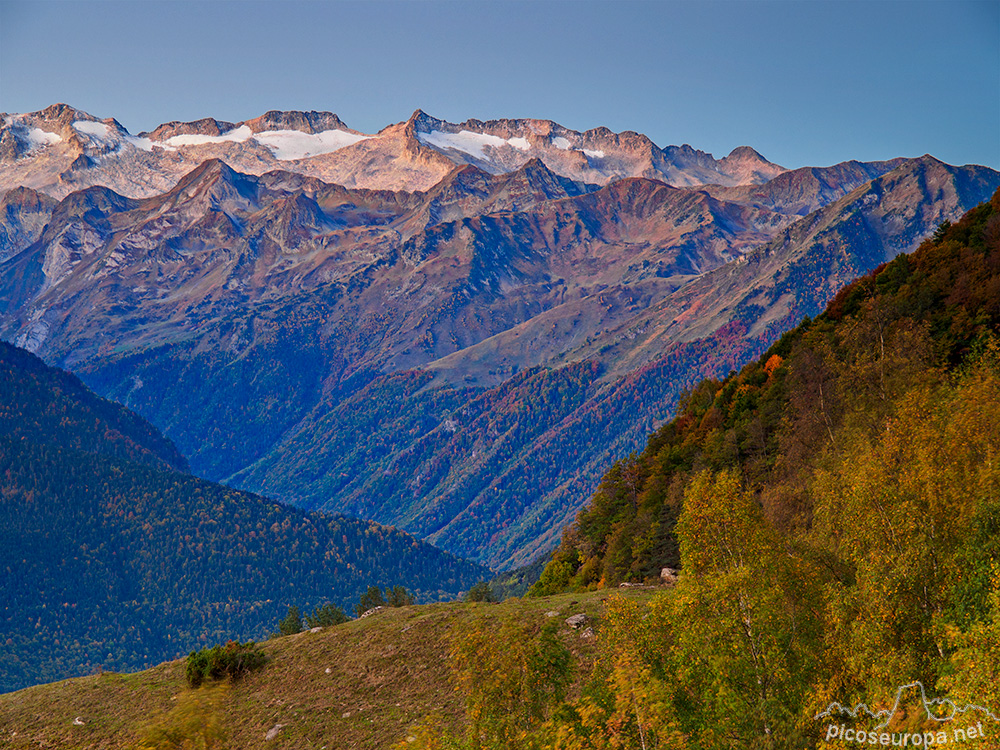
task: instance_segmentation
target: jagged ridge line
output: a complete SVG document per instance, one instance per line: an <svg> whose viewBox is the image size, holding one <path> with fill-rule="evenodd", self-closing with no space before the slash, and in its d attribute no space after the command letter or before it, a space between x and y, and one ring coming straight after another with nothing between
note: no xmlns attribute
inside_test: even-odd
<svg viewBox="0 0 1000 750"><path fill-rule="evenodd" d="M920 689L922 704L928 719L942 722L954 720L956 714L963 714L974 709L980 711L999 724L1000 719L991 712L988 708L974 704L969 704L960 709L951 699L943 698L928 699L925 688L920 680L898 687L892 710L874 712L864 703L859 703L854 709L848 708L837 702L831 702L825 711L818 714L813 718L818 719L831 716L835 710L848 714L855 720L862 711L875 720L885 716L885 721L874 728L876 732L885 728L898 709L903 692L908 689L916 686ZM934 715L927 706L937 706L947 704L952 708L949 716L941 718Z"/></svg>

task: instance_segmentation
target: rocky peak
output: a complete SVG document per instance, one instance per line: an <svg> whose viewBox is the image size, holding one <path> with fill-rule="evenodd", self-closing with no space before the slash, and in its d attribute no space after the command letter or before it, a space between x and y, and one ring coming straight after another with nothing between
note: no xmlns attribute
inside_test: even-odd
<svg viewBox="0 0 1000 750"><path fill-rule="evenodd" d="M554 173L547 167L542 159L536 157L532 157L515 172L521 174L531 179L535 179L539 178L547 180L551 179L555 177Z"/></svg>
<svg viewBox="0 0 1000 750"><path fill-rule="evenodd" d="M708 153L694 148L688 144L683 144L679 146L668 146L662 149L663 153L672 161L679 166L688 165L695 165L705 167L714 168L716 162L712 155Z"/></svg>
<svg viewBox="0 0 1000 750"><path fill-rule="evenodd" d="M506 139L518 137L526 139L532 146L537 146L547 142L549 136L565 130L555 123L549 120L502 118L504 119L482 121L477 119L470 119L448 128L449 123L442 123L446 128L438 128L456 131L467 130L471 132L487 134Z"/></svg>
<svg viewBox="0 0 1000 750"><path fill-rule="evenodd" d="M57 103L28 116L33 120L51 126L58 126L63 129L71 128L73 122L82 121L98 122L98 118L64 103Z"/></svg>
<svg viewBox="0 0 1000 750"><path fill-rule="evenodd" d="M718 169L723 173L733 178L740 183L764 183L785 172L785 168L769 161L754 149L748 146L739 146L718 162Z"/></svg>
<svg viewBox="0 0 1000 750"><path fill-rule="evenodd" d="M272 110L259 117L239 123L247 126L255 133L280 130L292 130L310 134L314 134L332 130L342 130L353 132L336 114L326 111L280 111Z"/></svg>
<svg viewBox="0 0 1000 750"><path fill-rule="evenodd" d="M615 181L604 187L599 192L611 196L617 201L624 203L630 203L636 200L644 200L654 194L678 194L682 190L658 180L640 177L634 177Z"/></svg>
<svg viewBox="0 0 1000 750"><path fill-rule="evenodd" d="M14 209L24 211L52 210L57 202L48 196L26 187L21 186L8 192L0 198L0 212L8 212Z"/></svg>
<svg viewBox="0 0 1000 750"><path fill-rule="evenodd" d="M220 159L209 159L182 178L174 189L167 194L180 202L191 200L209 200L212 205L231 210L252 211L257 209L260 186L259 180L255 177L235 171Z"/></svg>
<svg viewBox="0 0 1000 750"><path fill-rule="evenodd" d="M585 131L584 135L596 139L612 139L617 135L611 130L603 125L595 128Z"/></svg>
<svg viewBox="0 0 1000 750"><path fill-rule="evenodd" d="M237 173L222 160L217 158L212 158L203 162L179 181L175 189L180 190L196 184L219 180L232 180Z"/></svg>
<svg viewBox="0 0 1000 750"><path fill-rule="evenodd" d="M583 184L561 176L549 169L542 159L533 156L523 166L506 176L508 183L522 183L541 196L548 198L555 198L578 195L587 192L589 188Z"/></svg>
<svg viewBox="0 0 1000 750"><path fill-rule="evenodd" d="M313 232L326 228L332 228L333 225L313 198L301 192L297 192L277 199L267 206L257 215L275 232L291 244L296 244L292 239L292 235L297 234L309 236Z"/></svg>
<svg viewBox="0 0 1000 750"><path fill-rule="evenodd" d="M108 216L133 210L139 205L139 201L125 197L105 187L93 186L72 193L54 207L49 225L46 229L46 234L58 233L59 228L79 220L93 227L105 227Z"/></svg>
<svg viewBox="0 0 1000 750"><path fill-rule="evenodd" d="M403 142L402 154L407 159L413 162L441 167L452 162L435 150L424 146L418 137L419 133L428 133L434 130L439 130L448 123L427 115L422 109L417 109L412 114L403 124L384 129L379 135L386 136L401 135ZM397 129L401 127L401 132Z"/></svg>
<svg viewBox="0 0 1000 750"><path fill-rule="evenodd" d="M178 135L196 135L219 136L231 131L236 128L237 124L225 121L220 121L213 118L203 118L198 120L188 122L174 121L162 124L152 131L141 133L141 137L147 137L151 140L161 142Z"/></svg>
<svg viewBox="0 0 1000 750"><path fill-rule="evenodd" d="M723 160L740 161L752 161L766 163L770 163L758 152L750 146L739 146L732 150L728 156Z"/></svg>
<svg viewBox="0 0 1000 750"><path fill-rule="evenodd" d="M73 122L84 121L96 121L94 117L61 102L36 112L19 114L5 113L0 116L0 157L6 161L13 161L52 146L68 141L76 147L77 155L82 153L83 145L73 127Z"/></svg>
<svg viewBox="0 0 1000 750"><path fill-rule="evenodd" d="M407 134L413 133L414 137L417 132L428 132L433 129L439 129L447 123L429 115L422 110L417 108L406 121L406 130Z"/></svg>

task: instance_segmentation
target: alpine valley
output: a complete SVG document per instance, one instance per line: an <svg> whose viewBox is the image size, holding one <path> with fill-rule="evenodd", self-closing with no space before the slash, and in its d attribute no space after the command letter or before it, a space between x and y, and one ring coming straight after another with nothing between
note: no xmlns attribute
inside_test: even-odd
<svg viewBox="0 0 1000 750"><path fill-rule="evenodd" d="M119 405L95 396L73 375L48 366L26 351L0 342L0 523L4 536L0 559L5 584L0 591L0 693L102 669L133 671L230 638L266 637L291 605L312 609L329 604L347 607L371 586L405 585L421 601L452 599L489 572L403 533L371 522L304 511L192 477L176 448L144 420Z"/></svg>
<svg viewBox="0 0 1000 750"><path fill-rule="evenodd" d="M990 197L1000 184L1000 173L981 166L949 166L930 156L786 170L745 146L720 159L687 146L661 148L640 133L576 132L549 121L517 119L451 124L420 112L373 135L353 131L331 112L271 112L246 122L171 122L135 137L117 122L56 104L38 113L3 115L0 139L0 336L75 374L94 391L140 414L172 441L197 476L312 510L336 512L393 525L450 552L503 571L552 550L611 464L642 446L648 433L669 419L681 394L705 377L721 377L765 351L781 334L821 311L841 286L920 244L936 228Z"/></svg>

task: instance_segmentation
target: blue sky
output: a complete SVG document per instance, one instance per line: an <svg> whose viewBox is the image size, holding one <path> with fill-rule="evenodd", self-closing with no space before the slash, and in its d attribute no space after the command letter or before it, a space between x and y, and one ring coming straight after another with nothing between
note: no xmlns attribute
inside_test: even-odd
<svg viewBox="0 0 1000 750"><path fill-rule="evenodd" d="M371 132L404 119L417 107L448 121L510 117L549 118L578 131L598 126L643 132L660 145L687 143L720 156L745 143L786 167L931 154L954 164L978 163L1000 168L1000 0L984 2L891 0L674 2L653 0L496 2L459 0L255 2L220 0L209 2L0 0L0 111L29 112L61 100L101 117L114 116L135 134L163 122L211 116L235 122L274 109L331 110L356 129Z"/></svg>

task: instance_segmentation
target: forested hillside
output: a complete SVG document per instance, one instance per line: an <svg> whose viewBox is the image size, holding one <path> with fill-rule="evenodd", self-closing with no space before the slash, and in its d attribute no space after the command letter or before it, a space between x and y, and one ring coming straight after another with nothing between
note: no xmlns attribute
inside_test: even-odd
<svg viewBox="0 0 1000 750"><path fill-rule="evenodd" d="M823 745L823 725L814 718L832 702L890 707L899 687L919 681L932 696L994 709L1000 706L1000 382L1000 197L999 193L952 226L945 224L912 255L899 257L843 289L821 315L791 331L756 361L722 381L706 380L688 393L676 418L652 435L645 451L615 465L565 536L533 593L606 587L658 577L661 566L681 566L679 586L642 608L621 604L618 634L601 687L544 731L562 732L559 747L594 747L618 737L622 747L683 746L704 748L809 747ZM937 720L909 706L886 731L933 731ZM621 701L634 701L634 713L621 715Z"/></svg>
<svg viewBox="0 0 1000 750"><path fill-rule="evenodd" d="M811 527L816 513L808 480L815 472L817 460L846 451L846 443L879 434L898 417L898 401L920 384L948 384L956 371L986 357L1000 320L1000 218L994 218L1000 199L995 197L953 226L944 226L914 254L901 256L840 291L822 314L786 334L760 358L722 381L706 379L685 394L676 418L652 435L644 452L614 465L566 535L548 575L558 569L572 572L572 586L610 585L657 576L662 567L679 562L672 528L692 478L703 471L736 471L748 488L753 489L769 520L791 534Z"/></svg>
<svg viewBox="0 0 1000 750"><path fill-rule="evenodd" d="M48 367L30 353L0 344L0 526L3 530L0 565L7 583L0 592L0 692L98 669L133 670L225 639L267 636L291 604L310 608L329 601L346 607L371 585L404 585L424 601L455 596L489 572L451 556L394 529L343 517L311 514L192 477L175 448L140 417L89 392L74 376Z"/></svg>
<svg viewBox="0 0 1000 750"><path fill-rule="evenodd" d="M0 341L0 435L10 440L57 446L63 449L105 454L162 469L188 470L187 462L174 445L146 421L119 404L96 396L71 374L48 366L33 354Z"/></svg>

